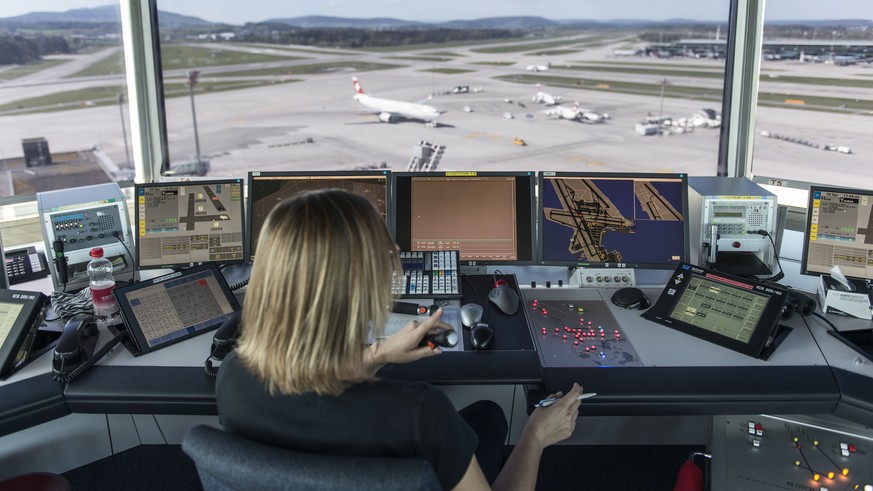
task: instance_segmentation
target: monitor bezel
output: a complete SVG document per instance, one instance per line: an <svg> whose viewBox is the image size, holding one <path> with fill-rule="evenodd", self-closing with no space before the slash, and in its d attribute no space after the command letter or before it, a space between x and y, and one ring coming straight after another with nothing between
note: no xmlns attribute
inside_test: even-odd
<svg viewBox="0 0 873 491"><path fill-rule="evenodd" d="M846 187L818 185L810 185L807 203L807 210L802 251L800 263L800 274L808 276L831 276L829 272L823 272L809 271L808 266L808 256L810 243L809 239L813 208L814 194L816 191L823 192L837 192L841 193L865 195L873 199L873 191ZM848 274L844 270L843 272L846 278L858 280L873 280L873 274L870 278Z"/></svg>
<svg viewBox="0 0 873 491"><path fill-rule="evenodd" d="M170 181L161 181L146 183L135 183L134 188L135 232L135 264L137 270L170 269L182 269L212 263L223 265L244 263L245 258L246 232L247 228L246 221L245 198L245 182L243 178L205 179ZM141 221L139 215L138 199L141 189L183 185L187 186L196 185L216 185L219 184L239 184L241 193L239 206L243 249L243 258L217 261L208 261L177 263L169 263L158 265L142 265L140 257L141 251L140 242L141 238L140 233Z"/></svg>
<svg viewBox="0 0 873 491"><path fill-rule="evenodd" d="M401 243L398 233L399 224L398 197L404 189L398 184L398 179L406 179L410 184L413 177L445 177L454 178L483 177L514 177L516 188L516 218L519 258L515 260L459 260L460 266L511 265L535 265L537 260L536 241L536 171L469 171L411 172L396 172L392 174L392 182L393 198L391 202L392 218L391 230L395 241L402 250L409 245ZM520 192L520 182L521 178L529 178L524 190L528 193L529 199L523 206L519 206ZM529 236L522 238L522 227L518 227L519 218L525 217L529 223L524 229ZM526 247L528 254L522 259L521 254L525 252L521 247ZM410 227L407 223L407 233Z"/></svg>
<svg viewBox="0 0 873 491"><path fill-rule="evenodd" d="M247 176L246 199L246 220L244 256L244 262L249 265L253 263L252 255L253 245L253 221L252 217L253 183L256 177L357 177L385 177L386 222L390 231L391 225L392 191L392 171L388 169L371 170L301 171L249 171Z"/></svg>
<svg viewBox="0 0 873 491"><path fill-rule="evenodd" d="M537 184L539 191L536 214L537 224L537 240L538 264L549 266L563 266L581 268L621 268L644 269L672 271L681 263L690 261L690 243L688 187L688 175L684 173L586 172L543 171L538 173ZM685 216L682 227L684 236L683 257L672 263L647 263L631 262L615 263L568 261L545 259L543 244L545 232L544 227L544 185L547 178L631 179L677 179L681 181L681 198Z"/></svg>

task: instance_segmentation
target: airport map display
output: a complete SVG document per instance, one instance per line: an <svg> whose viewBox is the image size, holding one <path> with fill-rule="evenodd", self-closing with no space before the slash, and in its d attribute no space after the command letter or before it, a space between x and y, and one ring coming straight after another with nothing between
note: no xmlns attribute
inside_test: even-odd
<svg viewBox="0 0 873 491"><path fill-rule="evenodd" d="M243 227L242 182L210 183L187 182L182 184L143 186L137 188L138 241L139 266L149 267L180 264L195 264L210 261L223 261L242 260L244 240Z"/></svg>
<svg viewBox="0 0 873 491"><path fill-rule="evenodd" d="M588 264L608 263L617 265L647 263L676 264L684 258L684 219L681 182L660 179L556 177L546 177L541 188L543 204L543 239L541 243L543 259L548 262L574 262Z"/></svg>

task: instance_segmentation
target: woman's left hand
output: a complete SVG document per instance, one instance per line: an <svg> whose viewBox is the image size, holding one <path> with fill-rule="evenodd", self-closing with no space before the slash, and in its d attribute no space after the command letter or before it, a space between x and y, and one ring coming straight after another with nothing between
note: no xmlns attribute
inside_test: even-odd
<svg viewBox="0 0 873 491"><path fill-rule="evenodd" d="M442 352L439 347L419 346L427 333L433 330L447 330L452 328L441 321L443 310L441 307L424 322L412 321L389 337L380 340L369 347L365 353L365 362L368 368L373 373L386 364L391 363L397 364L411 362L423 358L437 355Z"/></svg>

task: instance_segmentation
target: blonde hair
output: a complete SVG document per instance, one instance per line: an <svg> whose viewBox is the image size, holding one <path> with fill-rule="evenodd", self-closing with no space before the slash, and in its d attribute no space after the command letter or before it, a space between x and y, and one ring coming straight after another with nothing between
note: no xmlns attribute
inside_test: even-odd
<svg viewBox="0 0 873 491"><path fill-rule="evenodd" d="M241 336L236 350L241 361L267 385L271 393L294 394L308 392L337 395L350 385L368 378L363 362L363 351L370 327L380 336L392 298L391 289L392 273L400 267L394 244L385 222L373 205L362 195L334 189L303 193L280 203L267 217L257 244L257 257L254 262L243 308Z"/></svg>

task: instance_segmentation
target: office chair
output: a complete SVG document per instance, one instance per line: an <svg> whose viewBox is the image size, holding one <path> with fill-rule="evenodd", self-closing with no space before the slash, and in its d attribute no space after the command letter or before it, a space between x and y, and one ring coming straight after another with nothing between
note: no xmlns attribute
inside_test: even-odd
<svg viewBox="0 0 873 491"><path fill-rule="evenodd" d="M417 490L422 491L440 490L441 486L431 464L424 459L352 457L307 454L264 444L205 425L200 425L191 429L182 440L182 450L194 460L204 491L230 491L256 489L260 491L287 490L322 491L334 490L385 491Z"/></svg>

